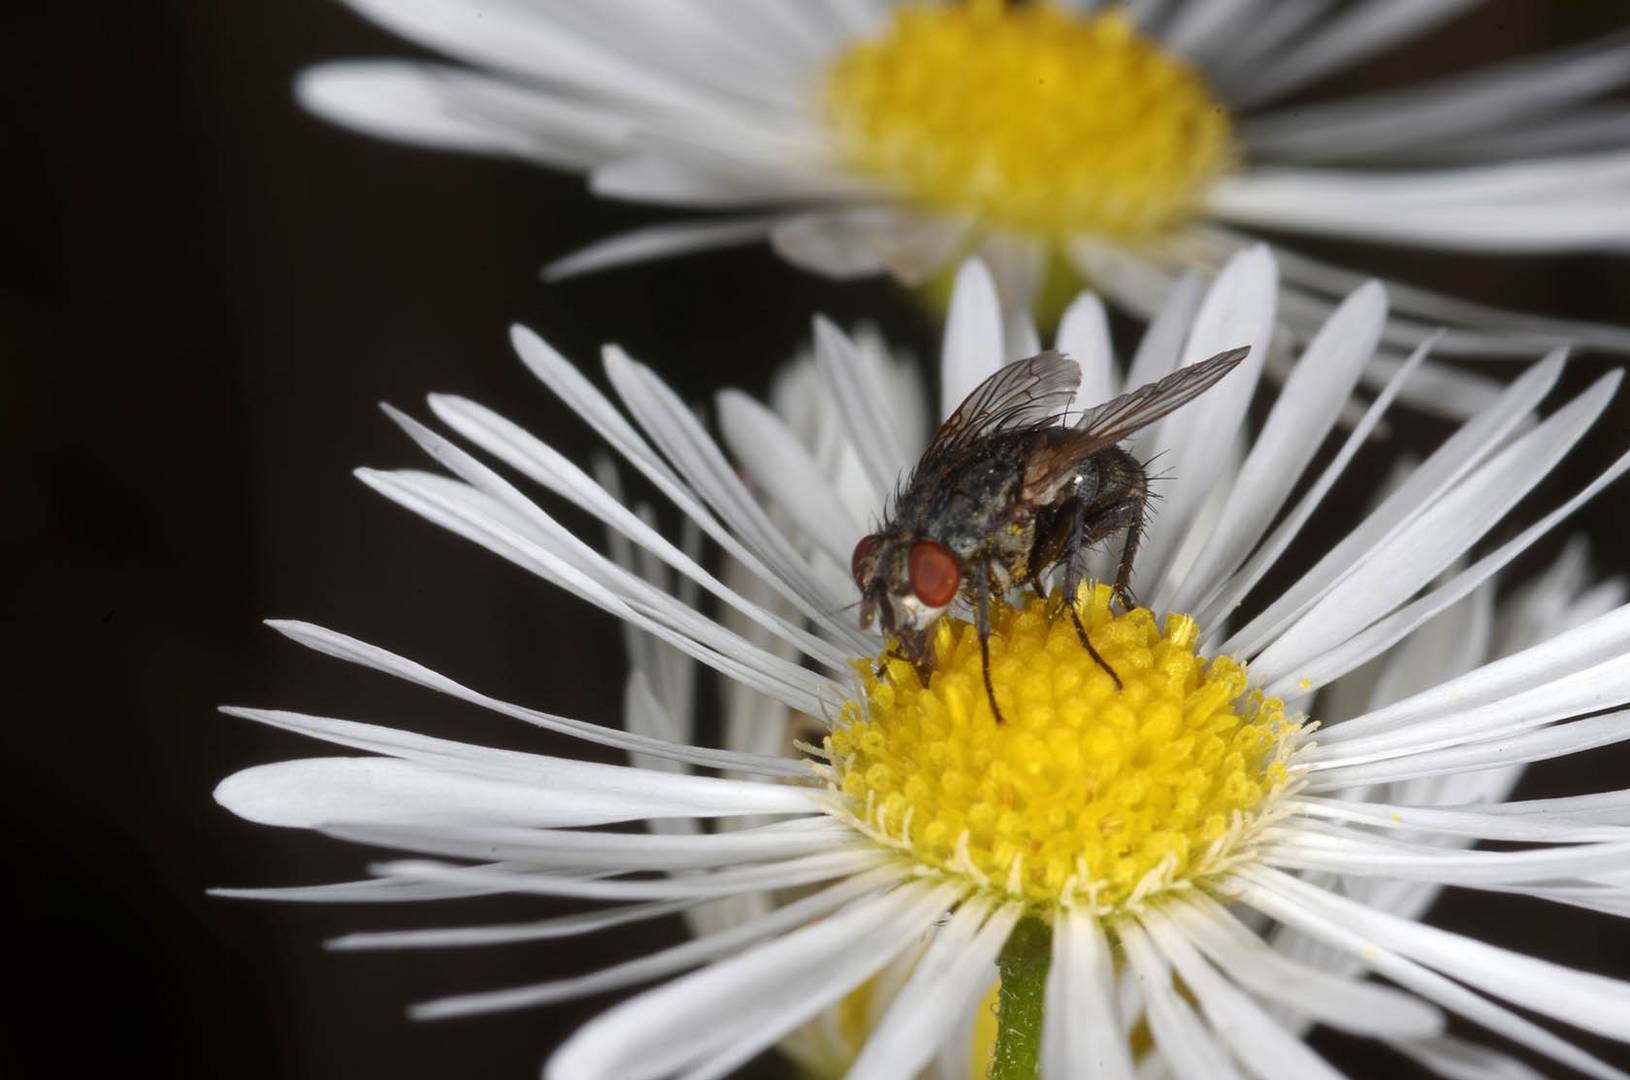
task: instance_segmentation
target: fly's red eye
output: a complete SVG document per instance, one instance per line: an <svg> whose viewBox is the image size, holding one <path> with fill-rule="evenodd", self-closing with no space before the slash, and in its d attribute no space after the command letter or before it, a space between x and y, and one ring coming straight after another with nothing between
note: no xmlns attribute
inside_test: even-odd
<svg viewBox="0 0 1630 1080"><path fill-rule="evenodd" d="M938 608L949 604L956 596L960 582L960 571L955 555L944 545L931 540L919 540L913 545L908 558L908 568L911 586L918 600L930 607Z"/></svg>
<svg viewBox="0 0 1630 1080"><path fill-rule="evenodd" d="M851 575L861 589L865 589L865 583L861 579L862 565L874 548L879 538L876 534L870 534L861 538L854 549L851 562Z"/></svg>

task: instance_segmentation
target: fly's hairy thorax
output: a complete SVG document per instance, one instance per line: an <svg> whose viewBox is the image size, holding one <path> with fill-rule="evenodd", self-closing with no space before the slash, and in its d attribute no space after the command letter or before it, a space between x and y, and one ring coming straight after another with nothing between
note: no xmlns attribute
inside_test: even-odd
<svg viewBox="0 0 1630 1080"><path fill-rule="evenodd" d="M915 474L898 502L893 520L916 535L932 538L948 546L964 563L987 559L1011 580L1021 572L1033 544L1036 506L1024 495L1024 474L1030 451L1048 438L1049 431L1026 431L995 435L929 471Z"/></svg>

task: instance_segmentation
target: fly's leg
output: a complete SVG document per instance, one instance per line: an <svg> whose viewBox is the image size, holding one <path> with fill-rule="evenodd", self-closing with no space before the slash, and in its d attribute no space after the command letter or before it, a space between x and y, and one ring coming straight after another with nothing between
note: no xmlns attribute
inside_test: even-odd
<svg viewBox="0 0 1630 1080"><path fill-rule="evenodd" d="M1126 533L1115 581L1112 587L1114 598L1128 611L1137 605L1130 586L1136 556L1141 540L1147 495L1138 494L1113 503L1092 508L1092 529L1082 537L1081 546L1089 546L1123 529ZM1085 516L1085 508L1080 512Z"/></svg>
<svg viewBox="0 0 1630 1080"><path fill-rule="evenodd" d="M1035 538L1027 560L1026 573L1030 587L1037 597L1047 602L1049 618L1056 613L1057 606L1044 588L1042 579L1051 567L1057 564L1072 532L1072 527L1067 510L1052 510L1039 518L1035 531Z"/></svg>
<svg viewBox="0 0 1630 1080"><path fill-rule="evenodd" d="M896 646L884 654L874 669L874 677L880 679L887 677L888 673L886 661L891 660L904 660L909 662L911 659L903 650Z"/></svg>
<svg viewBox="0 0 1630 1080"><path fill-rule="evenodd" d="M983 680L994 719L998 726L1005 722L995 696L990 672L989 637L989 572L985 565L981 564L975 605L976 629L981 651Z"/></svg>
<svg viewBox="0 0 1630 1080"><path fill-rule="evenodd" d="M1065 565L1064 584L1064 599L1073 625L1083 646L1097 664L1112 677L1118 690L1124 688L1120 677L1094 648L1081 621L1075 600L1081 577L1079 556L1084 546L1089 542L1085 532L1085 505L1078 499L1070 502L1066 508L1071 523L1068 536L1063 547L1062 556Z"/></svg>

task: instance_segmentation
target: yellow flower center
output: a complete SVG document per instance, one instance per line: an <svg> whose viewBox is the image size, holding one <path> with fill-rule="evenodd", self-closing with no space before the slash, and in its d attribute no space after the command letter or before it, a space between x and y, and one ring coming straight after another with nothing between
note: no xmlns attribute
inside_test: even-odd
<svg viewBox="0 0 1630 1080"><path fill-rule="evenodd" d="M1040 2L1014 7L982 0L963 6L920 3L901 6L883 37L855 45L835 60L827 75L826 106L840 153L854 170L878 178L906 198L990 224L1051 237L1088 233L1127 241L1156 236L1194 213L1207 186L1234 158L1228 115L1194 67L1147 41L1118 11L1083 17Z"/></svg>
<svg viewBox="0 0 1630 1080"><path fill-rule="evenodd" d="M825 745L828 778L843 813L862 831L934 872L953 874L1047 912L1060 903L1107 915L1126 911L1168 889L1202 886L1247 856L1255 836L1279 811L1301 771L1292 763L1304 726L1285 717L1282 702L1247 689L1245 667L1228 657L1202 658L1194 652L1200 629L1191 618L1173 613L1161 625L1147 608L1114 615L1107 587L1099 586L1077 600L1092 644L1123 681L1122 689L1086 652L1061 604L1031 598L1020 608L998 605L991 613L990 670L1004 722L997 723L986 700L977 632L965 620L942 619L936 634L937 669L925 689L908 663L890 658L883 678L861 664L865 703L847 703Z"/></svg>

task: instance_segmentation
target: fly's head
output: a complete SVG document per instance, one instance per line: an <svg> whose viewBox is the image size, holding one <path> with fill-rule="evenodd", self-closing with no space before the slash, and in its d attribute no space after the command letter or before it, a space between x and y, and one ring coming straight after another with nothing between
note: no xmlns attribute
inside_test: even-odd
<svg viewBox="0 0 1630 1080"><path fill-rule="evenodd" d="M898 651L913 664L925 684L934 667L932 632L936 622L957 596L962 582L962 571L958 558L946 545L931 539L888 532L865 535L857 544L852 557L852 576L861 594L860 626L867 629L877 621L885 635L896 640Z"/></svg>

